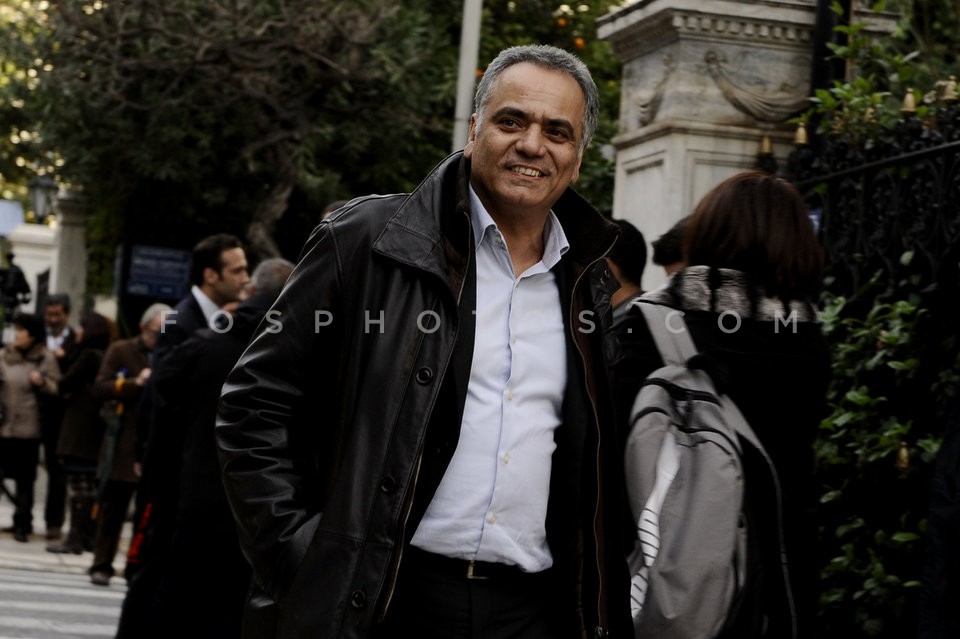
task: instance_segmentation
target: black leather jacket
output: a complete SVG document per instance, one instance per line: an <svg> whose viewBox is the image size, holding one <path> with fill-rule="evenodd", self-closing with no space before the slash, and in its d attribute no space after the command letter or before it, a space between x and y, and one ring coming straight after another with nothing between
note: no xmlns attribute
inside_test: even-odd
<svg viewBox="0 0 960 639"><path fill-rule="evenodd" d="M264 323L224 384L216 430L226 490L239 525L240 543L255 572L245 620L246 637L366 637L388 608L403 551L456 446L473 341L472 307L475 284L467 192L469 163L457 152L441 163L412 194L362 197L316 228L285 288ZM569 377L563 424L558 430L547 530L557 572L557 600L565 636L627 635L629 628L628 582L619 524L604 527L604 517L620 516L622 479L600 344L613 279L601 258L614 241L615 229L571 189L553 207L571 244L556 273L562 299L567 304Z"/></svg>

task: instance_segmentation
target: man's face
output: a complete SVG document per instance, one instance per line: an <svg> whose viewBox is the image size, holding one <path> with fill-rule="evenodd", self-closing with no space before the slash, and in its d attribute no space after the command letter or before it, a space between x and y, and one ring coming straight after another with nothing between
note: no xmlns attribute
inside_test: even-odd
<svg viewBox="0 0 960 639"><path fill-rule="evenodd" d="M470 134L464 153L472 162L472 184L482 202L495 220L515 217L544 216L568 186L577 180L581 161L580 144L582 139L585 102L581 88L574 78L563 72L546 69L530 63L519 63L504 70L495 83L480 120L475 113L471 119Z"/></svg>
<svg viewBox="0 0 960 639"><path fill-rule="evenodd" d="M51 304L44 307L44 314L45 322L48 327L54 334L58 334L66 327L68 316L63 306L59 304Z"/></svg>
<svg viewBox="0 0 960 639"><path fill-rule="evenodd" d="M211 268L205 269L204 278L206 288L205 293L219 306L240 299L241 293L250 280L248 272L248 264L243 249L239 248L226 249L221 254L221 262L222 266L219 273Z"/></svg>

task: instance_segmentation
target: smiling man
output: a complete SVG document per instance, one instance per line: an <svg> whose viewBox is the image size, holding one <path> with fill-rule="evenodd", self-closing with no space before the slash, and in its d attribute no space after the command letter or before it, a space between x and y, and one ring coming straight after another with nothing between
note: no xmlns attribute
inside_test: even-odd
<svg viewBox="0 0 960 639"><path fill-rule="evenodd" d="M216 431L225 485L254 576L245 623L246 637L373 637L565 639L632 636L623 548L622 471L608 398L599 328L607 323L612 280L603 257L615 240L616 229L570 188L597 122L598 93L586 67L572 54L546 45L507 48L489 65L477 89L468 145L442 162L412 194L357 198L317 226L274 309L281 331L261 327L223 386Z"/></svg>

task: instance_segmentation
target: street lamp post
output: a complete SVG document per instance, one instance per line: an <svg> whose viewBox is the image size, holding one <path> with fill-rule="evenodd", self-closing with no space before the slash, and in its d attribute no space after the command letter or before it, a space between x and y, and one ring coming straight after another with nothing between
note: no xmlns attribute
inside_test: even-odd
<svg viewBox="0 0 960 639"><path fill-rule="evenodd" d="M28 184L29 196L32 208L38 222L43 223L47 217L52 211L54 202L58 191L58 186L55 180L47 174L35 176Z"/></svg>

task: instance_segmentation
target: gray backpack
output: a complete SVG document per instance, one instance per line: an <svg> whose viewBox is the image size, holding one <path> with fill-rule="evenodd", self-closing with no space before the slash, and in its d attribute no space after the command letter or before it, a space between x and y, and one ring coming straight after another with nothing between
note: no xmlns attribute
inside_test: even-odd
<svg viewBox="0 0 960 639"><path fill-rule="evenodd" d="M638 301L665 365L647 376L634 402L625 454L627 492L639 540L630 557L632 611L636 639L713 639L722 631L746 579L747 525L743 513L744 481L741 446L754 446L766 460L775 479L772 463L736 405L727 396L718 394L707 372L687 367L687 363L697 352L679 311L658 304Z"/></svg>

